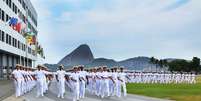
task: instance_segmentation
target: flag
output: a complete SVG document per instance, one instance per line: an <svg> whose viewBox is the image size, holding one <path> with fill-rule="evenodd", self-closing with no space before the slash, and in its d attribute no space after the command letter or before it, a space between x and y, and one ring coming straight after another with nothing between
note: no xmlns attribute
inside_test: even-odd
<svg viewBox="0 0 201 101"><path fill-rule="evenodd" d="M9 25L14 26L16 26L18 21L18 19L13 17L9 20Z"/></svg>
<svg viewBox="0 0 201 101"><path fill-rule="evenodd" d="M27 31L24 35L26 36L24 37L29 36L35 36L35 34L34 33L29 31L28 33Z"/></svg>
<svg viewBox="0 0 201 101"><path fill-rule="evenodd" d="M33 36L32 40L32 44L35 45L36 43L36 36Z"/></svg>
<svg viewBox="0 0 201 101"><path fill-rule="evenodd" d="M31 45L35 45L36 43L36 36L31 34L27 33L25 37L26 37L27 43Z"/></svg>
<svg viewBox="0 0 201 101"><path fill-rule="evenodd" d="M20 33L21 31L21 23L16 23L18 24L14 27L16 27L16 31Z"/></svg>

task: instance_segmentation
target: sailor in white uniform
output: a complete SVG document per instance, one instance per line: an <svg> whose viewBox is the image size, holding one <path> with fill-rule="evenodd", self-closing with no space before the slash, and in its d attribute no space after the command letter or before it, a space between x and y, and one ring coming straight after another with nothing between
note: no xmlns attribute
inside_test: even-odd
<svg viewBox="0 0 201 101"><path fill-rule="evenodd" d="M105 65L103 68L103 72L101 74L102 81L101 84L101 98L105 98L103 97L108 96L106 97L110 96L109 87L109 78L110 80L109 76L110 78L108 71L107 73L107 68Z"/></svg>
<svg viewBox="0 0 201 101"><path fill-rule="evenodd" d="M39 65L38 64L37 69L34 73L34 77L36 81L37 79L36 87L37 85L37 97L42 96L44 96L44 82L45 82L44 78L46 78L45 74L46 75L45 73L42 69L43 66Z"/></svg>
<svg viewBox="0 0 201 101"><path fill-rule="evenodd" d="M73 71L70 76L70 79L72 83L73 97L73 101L75 101L79 100L79 92L80 94L79 90L80 92L79 87L79 75L77 71L77 69L79 68L75 67L74 66Z"/></svg>
<svg viewBox="0 0 201 101"><path fill-rule="evenodd" d="M80 85L80 98L84 98L85 96L86 82L86 77L87 73L88 72L84 71L84 66L80 66L78 67L79 71L79 75L80 83L79 81Z"/></svg>
<svg viewBox="0 0 201 101"><path fill-rule="evenodd" d="M121 97L121 89L123 86L123 93L125 98L127 95L126 82L126 78L129 79L130 79L126 74L125 72L124 74L123 68L120 68L120 72L118 74L118 80L119 80L117 84L117 90L118 88L117 93L118 95L116 96Z"/></svg>
<svg viewBox="0 0 201 101"><path fill-rule="evenodd" d="M18 64L17 63L16 68L12 73L12 77L14 81L15 89L15 96L17 97L21 96L21 92L22 82L23 77L20 71L20 65Z"/></svg>
<svg viewBox="0 0 201 101"><path fill-rule="evenodd" d="M56 78L58 85L58 90L59 90L57 98L58 97L59 99L59 97L64 98L65 88L65 77L66 73L63 69L65 68L63 67L65 66L61 65L60 64L59 69L56 73Z"/></svg>
<svg viewBox="0 0 201 101"><path fill-rule="evenodd" d="M99 96L101 95L101 85L102 79L101 75L102 77L102 72L103 72L101 67L100 66L97 70L97 72L95 74L96 78L95 76L96 80L95 79L96 83L96 95Z"/></svg>

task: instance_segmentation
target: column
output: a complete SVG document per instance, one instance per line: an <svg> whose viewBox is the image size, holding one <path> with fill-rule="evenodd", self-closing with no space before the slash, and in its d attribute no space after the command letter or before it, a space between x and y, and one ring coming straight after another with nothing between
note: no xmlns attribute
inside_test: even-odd
<svg viewBox="0 0 201 101"><path fill-rule="evenodd" d="M3 63L2 65L3 61L2 56L4 54L0 53L0 78L3 78Z"/></svg>

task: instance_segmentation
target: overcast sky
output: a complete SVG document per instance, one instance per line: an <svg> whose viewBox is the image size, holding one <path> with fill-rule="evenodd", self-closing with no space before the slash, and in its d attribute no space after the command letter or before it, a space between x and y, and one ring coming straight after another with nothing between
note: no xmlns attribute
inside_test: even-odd
<svg viewBox="0 0 201 101"><path fill-rule="evenodd" d="M44 48L46 57L46 62L51 63L57 63L62 58L81 44L88 44L92 50L95 57L103 57L118 60L116 61L138 56L154 56L158 58L181 58L190 59L194 56L201 57L201 0L31 0L38 14L38 22L39 40Z"/></svg>

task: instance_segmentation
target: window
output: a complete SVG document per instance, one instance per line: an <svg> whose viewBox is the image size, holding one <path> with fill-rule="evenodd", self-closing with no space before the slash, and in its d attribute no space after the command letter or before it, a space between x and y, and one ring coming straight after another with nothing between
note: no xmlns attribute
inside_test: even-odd
<svg viewBox="0 0 201 101"><path fill-rule="evenodd" d="M5 36L4 31L2 31L1 34L2 34L1 37L2 42L4 42L5 39L3 38L5 37L4 34Z"/></svg>
<svg viewBox="0 0 201 101"><path fill-rule="evenodd" d="M0 7L0 20L2 19L1 15L2 17L2 11Z"/></svg>
<svg viewBox="0 0 201 101"><path fill-rule="evenodd" d="M6 23L8 21L10 17L6 14Z"/></svg>
<svg viewBox="0 0 201 101"><path fill-rule="evenodd" d="M21 49L24 50L24 47L22 43L21 44Z"/></svg>
<svg viewBox="0 0 201 101"><path fill-rule="evenodd" d="M15 42L14 44L14 40L16 39L12 38L12 46L14 46Z"/></svg>
<svg viewBox="0 0 201 101"><path fill-rule="evenodd" d="M10 35L9 36L9 45L11 45L12 39Z"/></svg>
<svg viewBox="0 0 201 101"><path fill-rule="evenodd" d="M9 0L6 0L6 4L9 5Z"/></svg>
<svg viewBox="0 0 201 101"><path fill-rule="evenodd" d="M18 49L20 49L20 41L18 41Z"/></svg>
<svg viewBox="0 0 201 101"><path fill-rule="evenodd" d="M17 6L15 4L15 12L14 10L15 14L17 14L18 10Z"/></svg>
<svg viewBox="0 0 201 101"><path fill-rule="evenodd" d="M8 34L6 34L6 43L8 43Z"/></svg>
<svg viewBox="0 0 201 101"><path fill-rule="evenodd" d="M0 41L2 41L2 33L1 35L2 31L0 29Z"/></svg>
<svg viewBox="0 0 201 101"><path fill-rule="evenodd" d="M2 21L5 21L5 17L4 12L5 11L1 10L2 12L0 13L2 13L1 17Z"/></svg>
<svg viewBox="0 0 201 101"><path fill-rule="evenodd" d="M15 38L15 40L14 44L15 42L14 47L17 47L17 40Z"/></svg>
<svg viewBox="0 0 201 101"><path fill-rule="evenodd" d="M24 51L26 51L27 47L24 43L25 50L24 48Z"/></svg>
<svg viewBox="0 0 201 101"><path fill-rule="evenodd" d="M12 3L12 7L13 13L15 10L15 5L16 4Z"/></svg>
<svg viewBox="0 0 201 101"><path fill-rule="evenodd" d="M12 4L11 0L9 0L9 7L12 8Z"/></svg>

